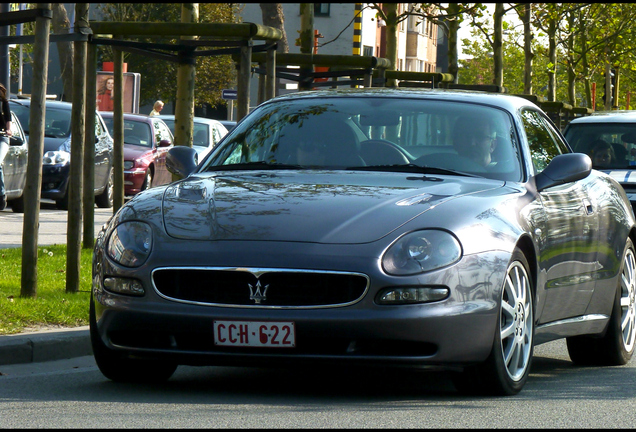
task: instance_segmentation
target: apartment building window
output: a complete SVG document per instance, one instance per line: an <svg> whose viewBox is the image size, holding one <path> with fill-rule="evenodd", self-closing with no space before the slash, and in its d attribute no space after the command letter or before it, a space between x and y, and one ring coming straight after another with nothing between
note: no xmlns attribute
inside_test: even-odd
<svg viewBox="0 0 636 432"><path fill-rule="evenodd" d="M373 56L373 54L374 48L371 46L363 46L363 56Z"/></svg>
<svg viewBox="0 0 636 432"><path fill-rule="evenodd" d="M330 16L330 4L326 3L314 3L314 16L319 16L326 17Z"/></svg>

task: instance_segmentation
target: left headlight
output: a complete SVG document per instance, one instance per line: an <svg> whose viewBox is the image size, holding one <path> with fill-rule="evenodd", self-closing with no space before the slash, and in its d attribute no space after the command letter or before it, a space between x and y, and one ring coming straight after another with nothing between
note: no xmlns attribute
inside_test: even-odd
<svg viewBox="0 0 636 432"><path fill-rule="evenodd" d="M57 150L59 151L48 151L44 154L43 159L43 165L64 165L70 162L70 153L63 151Z"/></svg>
<svg viewBox="0 0 636 432"><path fill-rule="evenodd" d="M139 267L147 260L152 248L152 228L147 223L136 221L130 221L118 225L110 235L106 248L108 256L116 262L124 266L131 267Z"/></svg>
<svg viewBox="0 0 636 432"><path fill-rule="evenodd" d="M400 276L417 274L430 271L450 265L456 262L461 258L462 252L460 243L453 235L445 231L437 230L423 230L404 235L398 239L387 249L382 258L382 265L385 272L392 275Z"/></svg>

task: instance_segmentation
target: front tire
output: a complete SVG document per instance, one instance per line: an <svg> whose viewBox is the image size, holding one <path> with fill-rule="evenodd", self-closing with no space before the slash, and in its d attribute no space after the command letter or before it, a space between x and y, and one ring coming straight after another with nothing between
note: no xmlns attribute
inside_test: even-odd
<svg viewBox="0 0 636 432"><path fill-rule="evenodd" d="M527 380L532 361L534 342L534 318L533 283L528 271L529 266L525 257L521 251L517 249L513 254L501 292L500 306L492 350L486 361L482 364L465 368L463 372L456 374L453 378L456 387L461 393L500 395L514 395L520 392Z"/></svg>
<svg viewBox="0 0 636 432"><path fill-rule="evenodd" d="M162 382L168 380L175 372L177 365L169 362L148 360L130 359L119 353L108 348L103 342L97 330L94 300L91 295L89 310L89 331L93 353L97 366L105 377L116 382L132 382L139 383Z"/></svg>
<svg viewBox="0 0 636 432"><path fill-rule="evenodd" d="M153 175L151 168L149 167L146 173L146 175L143 183L141 187L141 191L144 191L149 189L152 187L152 183Z"/></svg>
<svg viewBox="0 0 636 432"><path fill-rule="evenodd" d="M636 344L636 252L632 241L628 238L622 260L620 275L611 315L606 332L602 337L588 336L579 336L567 338L567 348L571 359L575 364L588 366L589 365L603 366L624 365L632 358Z"/></svg>

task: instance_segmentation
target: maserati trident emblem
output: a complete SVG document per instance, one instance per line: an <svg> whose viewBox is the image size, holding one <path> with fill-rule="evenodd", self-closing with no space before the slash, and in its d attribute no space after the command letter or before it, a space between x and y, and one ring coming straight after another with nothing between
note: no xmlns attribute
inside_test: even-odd
<svg viewBox="0 0 636 432"><path fill-rule="evenodd" d="M266 300L266 295L269 285L265 285L263 289L259 279L255 287L248 283L250 291L250 295L249 299L254 300L256 304L261 304L261 300L262 301ZM261 289L263 290L261 294Z"/></svg>

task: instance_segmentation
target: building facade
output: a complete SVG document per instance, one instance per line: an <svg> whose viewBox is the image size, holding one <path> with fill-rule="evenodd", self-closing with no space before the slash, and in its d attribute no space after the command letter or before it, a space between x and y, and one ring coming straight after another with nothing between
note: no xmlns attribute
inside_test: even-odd
<svg viewBox="0 0 636 432"><path fill-rule="evenodd" d="M369 3L314 3L314 28L322 37L318 38L317 54L340 55L356 55L386 57L386 25ZM397 70L406 71L437 72L437 58L438 26L431 21L419 16L410 16L398 25L398 59ZM282 3L285 27L290 53L300 53L300 47L296 42L299 36L301 26L300 3ZM262 13L259 3L246 3L241 5L241 21L262 24ZM255 78L251 85L251 100L254 104L257 99L257 82ZM410 4L401 2L398 6L398 15L410 10ZM287 82L287 89L291 90L296 86Z"/></svg>

